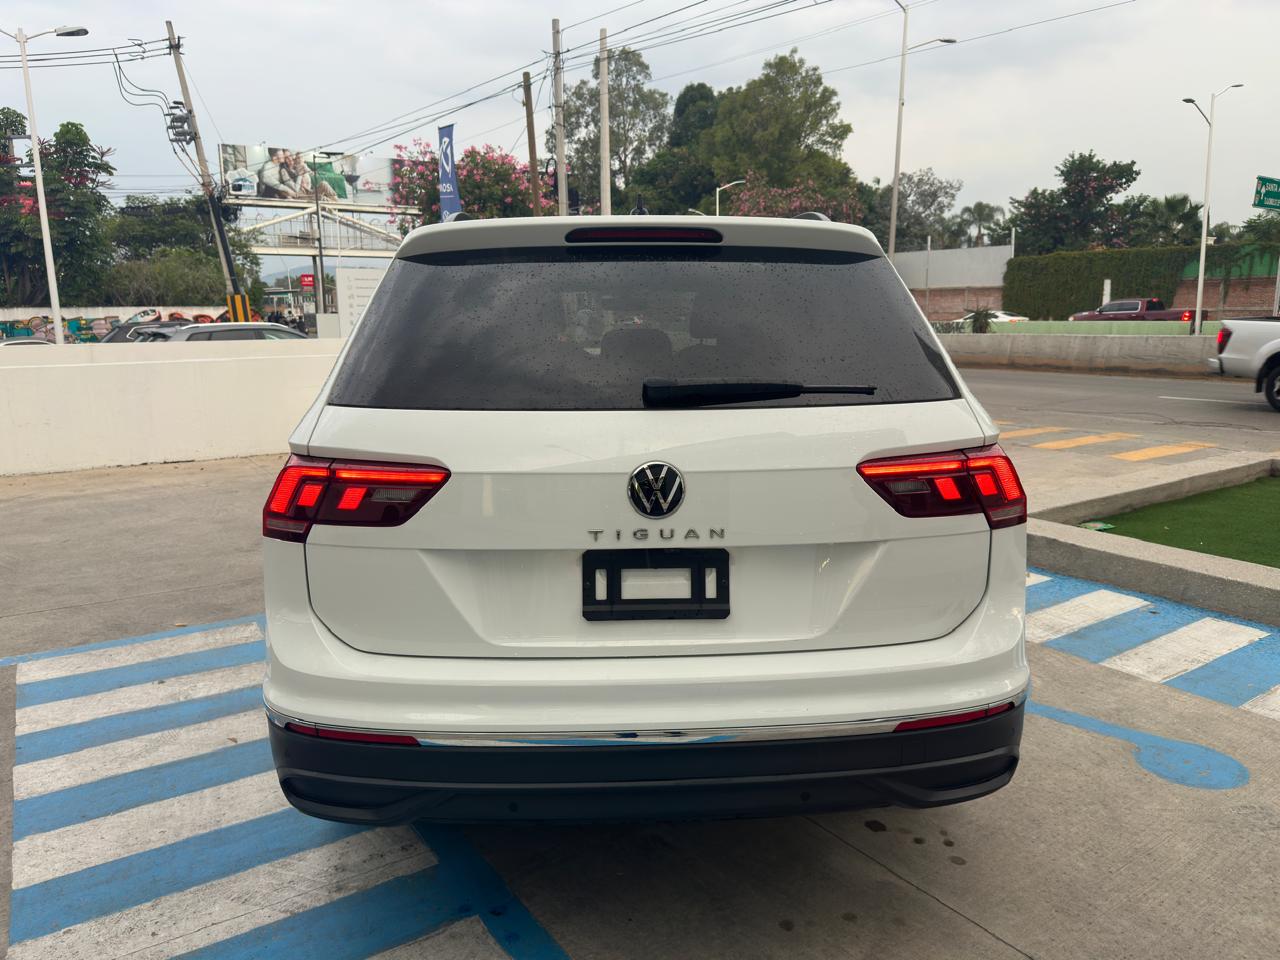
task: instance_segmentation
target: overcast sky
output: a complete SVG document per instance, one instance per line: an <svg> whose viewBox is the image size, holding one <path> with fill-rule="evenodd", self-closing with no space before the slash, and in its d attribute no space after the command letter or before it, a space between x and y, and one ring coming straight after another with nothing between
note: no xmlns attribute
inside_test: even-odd
<svg viewBox="0 0 1280 960"><path fill-rule="evenodd" d="M1213 217L1238 222L1249 216L1255 175L1280 175L1276 0L1137 0L1109 9L971 42L919 51L909 57L903 169L931 166L942 176L964 180L961 203L983 200L1004 205L1034 186L1053 186L1053 168L1068 152L1095 149L1104 159L1137 161L1141 172L1136 191L1202 194L1206 125L1182 97L1195 95L1207 108L1210 94L1233 82L1245 83L1218 102ZM455 0L268 3L224 0L214 3L7 0L0 28L45 29L53 16L90 28L88 38L34 40L33 53L163 37L165 17L174 18L203 106L196 102L206 140L310 147L358 132L538 58L550 47L550 18L568 25L620 6L627 0ZM673 93L696 79L720 88L750 80L766 58L794 44L840 93L842 115L854 128L843 155L860 178L891 178L901 16L892 0L833 0L798 6L782 17L646 52L658 86ZM159 114L124 104L107 66L32 71L40 128L46 137L65 119L83 122L94 141L115 148L118 187L179 191L186 176L168 148ZM912 5L911 42L940 37L966 38L1098 6L1109 0L928 0ZM457 144L492 142L525 157L521 107L505 96L455 114ZM595 44L601 25L613 32L686 6L691 0L645 0L566 31L566 47ZM136 83L178 94L172 61L160 57L128 68ZM668 17L667 22L761 6L766 0L710 0ZM20 71L0 69L0 105L24 107ZM537 116L539 147L549 118L550 82L543 87ZM416 134L435 140L435 123ZM802 38L862 19L822 37ZM885 56L884 62L842 70Z"/></svg>

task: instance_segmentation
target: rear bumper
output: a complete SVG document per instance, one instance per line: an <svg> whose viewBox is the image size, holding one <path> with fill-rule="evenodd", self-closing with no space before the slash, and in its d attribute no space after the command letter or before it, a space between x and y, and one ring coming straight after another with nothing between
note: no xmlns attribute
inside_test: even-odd
<svg viewBox="0 0 1280 960"><path fill-rule="evenodd" d="M571 822L769 816L892 805L928 808L987 796L1010 781L1016 768L1023 721L1023 705L1005 713L955 726L905 732L790 740L570 746L406 746L369 744L317 739L270 724L270 741L283 792L293 806L313 817L364 824L390 824L422 819L439 822L565 821Z"/></svg>
<svg viewBox="0 0 1280 960"><path fill-rule="evenodd" d="M1206 359L1206 364L1208 372L1219 375L1224 375L1225 373L1221 359L1217 356Z"/></svg>

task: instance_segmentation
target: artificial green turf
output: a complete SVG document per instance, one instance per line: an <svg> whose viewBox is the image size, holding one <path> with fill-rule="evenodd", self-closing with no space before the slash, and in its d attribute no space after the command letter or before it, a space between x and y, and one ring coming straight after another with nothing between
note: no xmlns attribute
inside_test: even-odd
<svg viewBox="0 0 1280 960"><path fill-rule="evenodd" d="M1280 568L1280 477L1267 477L1243 485L1212 491L1106 518L1115 527L1108 532L1142 540Z"/></svg>

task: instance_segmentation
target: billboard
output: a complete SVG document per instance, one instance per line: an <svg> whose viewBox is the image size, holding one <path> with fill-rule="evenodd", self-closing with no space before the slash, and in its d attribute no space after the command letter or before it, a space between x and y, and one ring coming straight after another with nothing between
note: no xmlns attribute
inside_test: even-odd
<svg viewBox="0 0 1280 960"><path fill-rule="evenodd" d="M220 144L218 149L223 187L229 196L247 198L314 200L317 194L321 200L381 207L391 204L392 160L367 155L320 152L265 145Z"/></svg>

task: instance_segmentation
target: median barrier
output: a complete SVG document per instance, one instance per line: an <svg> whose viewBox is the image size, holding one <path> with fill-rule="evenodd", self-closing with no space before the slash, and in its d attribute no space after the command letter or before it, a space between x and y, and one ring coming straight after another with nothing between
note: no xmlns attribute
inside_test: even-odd
<svg viewBox="0 0 1280 960"><path fill-rule="evenodd" d="M1216 338L1193 336L1146 336L1070 334L1028 334L989 333L985 334L941 334L939 338L957 365L979 367L1009 367L1091 373L1164 375L1182 377L1207 375L1206 359L1216 354Z"/></svg>

